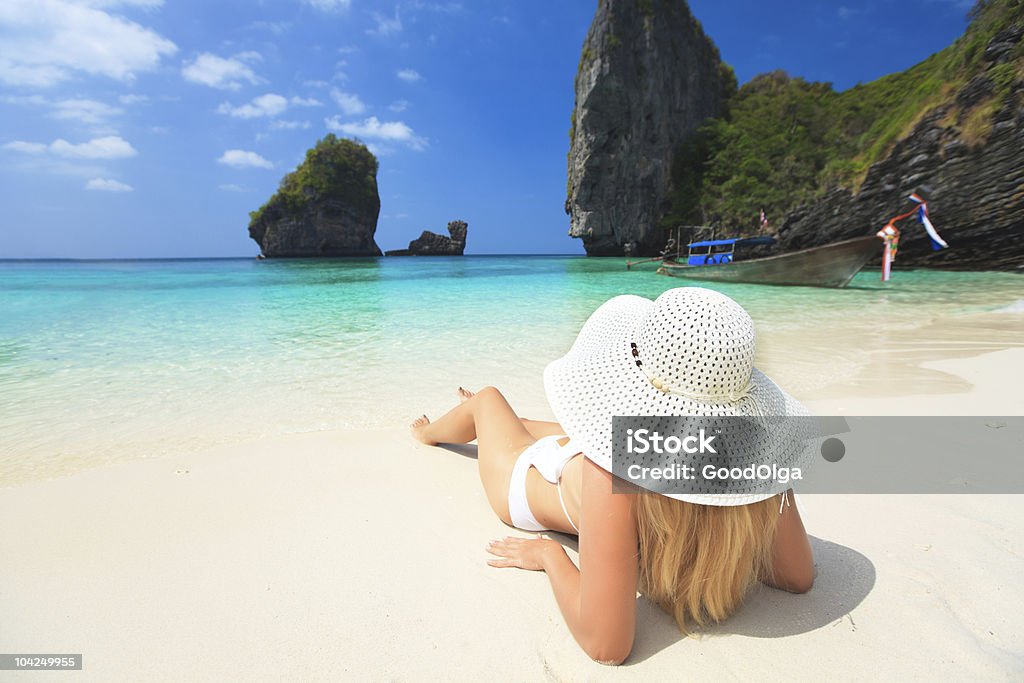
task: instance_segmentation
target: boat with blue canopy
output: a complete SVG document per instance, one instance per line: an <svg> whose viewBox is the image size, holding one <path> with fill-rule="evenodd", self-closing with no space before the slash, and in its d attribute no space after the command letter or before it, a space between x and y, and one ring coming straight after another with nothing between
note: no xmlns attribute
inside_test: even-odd
<svg viewBox="0 0 1024 683"><path fill-rule="evenodd" d="M764 237L706 240L688 243L684 262L681 253L674 258L664 256L657 272L668 276L713 281L781 285L794 285L824 287L845 287L871 258L879 254L879 237L871 235L777 255L757 256L746 251L751 247L768 247L775 243L774 238Z"/></svg>
<svg viewBox="0 0 1024 683"><path fill-rule="evenodd" d="M884 246L882 257L882 282L889 280L891 265L897 254L900 233L896 223L914 217L923 225L935 250L949 247L930 221L927 201L915 191L906 198L914 204L912 208L892 218L875 234L784 253L771 253L777 239L768 235L722 239L703 239L687 243L685 256L679 239L684 229L690 231L693 237L714 230L706 226L677 226L659 257L638 261L626 261L627 269L640 263L661 262L656 272L668 276L710 281L843 288L877 254L880 240ZM767 229L768 222L762 209L760 218L762 230Z"/></svg>

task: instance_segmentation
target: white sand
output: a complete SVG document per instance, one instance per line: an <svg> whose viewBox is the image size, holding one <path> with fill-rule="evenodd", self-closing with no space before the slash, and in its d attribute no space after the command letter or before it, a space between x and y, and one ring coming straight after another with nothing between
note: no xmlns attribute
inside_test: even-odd
<svg viewBox="0 0 1024 683"><path fill-rule="evenodd" d="M622 668L608 668L591 662L572 641L543 574L486 567L486 540L510 533L490 512L477 478L475 461L459 453L417 445L398 429L372 433L327 432L226 447L191 455L101 467L52 480L26 483L0 491L0 652L83 653L82 673L1 673L2 680L353 680L812 679L1024 678L1024 563L1024 496L802 496L807 524L814 543L818 575L814 591L801 597L762 589L734 617L703 639L681 639L668 617L642 599L635 652ZM971 358L937 361L930 368L951 375L965 392L876 399L842 397L811 402L818 413L867 414L1024 414L1019 385L1024 349L1010 349Z"/></svg>

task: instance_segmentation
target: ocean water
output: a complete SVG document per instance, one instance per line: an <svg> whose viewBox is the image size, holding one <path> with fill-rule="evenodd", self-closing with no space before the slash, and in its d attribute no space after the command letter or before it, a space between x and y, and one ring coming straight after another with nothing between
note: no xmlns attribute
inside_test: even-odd
<svg viewBox="0 0 1024 683"><path fill-rule="evenodd" d="M66 472L106 462L203 449L214 444L326 429L395 427L423 412L434 415L452 403L456 386L498 385L524 410L544 411L541 371L546 363L565 352L590 312L610 296L626 293L654 297L667 288L695 283L655 275L652 268L625 271L622 259L544 256L287 261L246 259L64 262L0 262L0 485ZM738 300L753 315L758 331L758 361L780 384L801 398L854 374L897 334L903 345L935 320L1002 312L1018 316L1024 299L1024 277L1009 274L902 271L897 268L891 283L881 283L877 272L863 272L844 290L708 284Z"/></svg>

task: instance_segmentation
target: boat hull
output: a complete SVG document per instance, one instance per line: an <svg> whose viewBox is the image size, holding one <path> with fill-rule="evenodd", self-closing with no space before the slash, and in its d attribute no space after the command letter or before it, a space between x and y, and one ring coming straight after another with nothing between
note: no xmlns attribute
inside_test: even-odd
<svg viewBox="0 0 1024 683"><path fill-rule="evenodd" d="M825 287L838 288L845 287L871 258L879 254L880 240L875 236L866 236L780 255L716 265L693 266L665 260L658 272L669 276L712 281L780 285Z"/></svg>

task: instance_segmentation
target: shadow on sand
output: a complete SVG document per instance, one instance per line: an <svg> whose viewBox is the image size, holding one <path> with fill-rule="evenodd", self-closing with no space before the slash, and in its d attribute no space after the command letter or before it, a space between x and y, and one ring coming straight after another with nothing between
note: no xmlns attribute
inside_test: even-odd
<svg viewBox="0 0 1024 683"><path fill-rule="evenodd" d="M436 446L462 456L473 459L478 459L477 444L464 444L440 443Z"/></svg>
<svg viewBox="0 0 1024 683"><path fill-rule="evenodd" d="M816 572L814 587L809 593L797 595L763 586L753 589L739 610L728 620L700 632L700 637L712 637L733 634L759 638L776 638L796 635L819 629L847 618L850 612L861 603L874 587L876 576L874 565L866 556L851 548L811 536ZM673 619L650 601L642 598L638 603L637 633L634 650L626 664L640 662L680 640L681 635Z"/></svg>
<svg viewBox="0 0 1024 683"><path fill-rule="evenodd" d="M712 637L733 634L759 638L777 638L796 635L819 629L847 618L850 612L861 603L874 587L876 576L874 565L866 556L851 548L810 535L816 570L814 588L806 594L794 594L760 585L753 589L737 612L724 622L701 631L700 637ZM634 649L626 664L638 663L679 641L682 637L674 619L649 600L642 597L638 600L637 629ZM475 444L439 444L443 448L469 458L477 458L477 449ZM548 531L549 536L578 553L578 542L574 536Z"/></svg>

